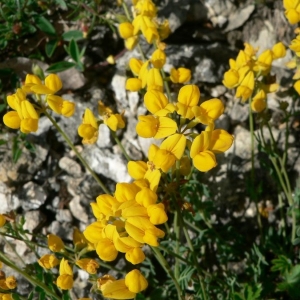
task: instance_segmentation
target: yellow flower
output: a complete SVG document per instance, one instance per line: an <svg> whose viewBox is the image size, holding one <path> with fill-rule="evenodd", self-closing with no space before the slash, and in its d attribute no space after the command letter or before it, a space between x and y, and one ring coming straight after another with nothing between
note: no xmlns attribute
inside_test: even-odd
<svg viewBox="0 0 300 300"><path fill-rule="evenodd" d="M138 76L141 68L143 64L144 63L140 60L136 58L131 58L129 61L129 66L132 72L135 76Z"/></svg>
<svg viewBox="0 0 300 300"><path fill-rule="evenodd" d="M96 274L97 272L97 270L100 266L95 260L87 258L84 258L76 261L76 265L90 274Z"/></svg>
<svg viewBox="0 0 300 300"><path fill-rule="evenodd" d="M272 48L273 59L277 59L280 58L285 57L286 53L286 49L282 42L278 42L280 43L275 44Z"/></svg>
<svg viewBox="0 0 300 300"><path fill-rule="evenodd" d="M25 83L21 88L27 93L31 93L31 87L35 85L42 85L42 83L39 77L35 75L31 74L27 74L25 79Z"/></svg>
<svg viewBox="0 0 300 300"><path fill-rule="evenodd" d="M178 107L177 113L183 117L188 119L192 119L194 116L194 112L193 114L192 108L198 104L200 97L200 93L199 88L195 85L186 85L181 88L178 95L177 109Z"/></svg>
<svg viewBox="0 0 300 300"><path fill-rule="evenodd" d="M3 121L6 126L13 129L17 129L20 128L21 132L28 134L28 133L32 132L36 132L38 128L38 119L39 117L36 111L31 103L27 100L24 100L19 103L17 102L16 101L15 106L17 111L11 111L5 114L3 118Z"/></svg>
<svg viewBox="0 0 300 300"><path fill-rule="evenodd" d="M78 128L78 132L79 136L83 138L82 143L85 144L92 144L96 142L98 137L98 126L97 121L94 115L90 109L86 108L83 118L82 123Z"/></svg>
<svg viewBox="0 0 300 300"><path fill-rule="evenodd" d="M101 290L103 295L105 298L116 299L131 299L135 298L136 294L136 293L130 291L126 285L125 284L125 279L120 279L122 280L109 281L101 286Z"/></svg>
<svg viewBox="0 0 300 300"><path fill-rule="evenodd" d="M155 90L162 91L163 89L163 80L161 75L159 69L153 68L149 70L147 76L147 91L151 90Z"/></svg>
<svg viewBox="0 0 300 300"><path fill-rule="evenodd" d="M177 125L175 121L167 117L155 117L151 115L146 115L148 116L139 116L139 121L136 127L136 131L138 135L145 138L149 138L154 137L155 139L159 139L164 138L171 135L176 132L177 128Z"/></svg>
<svg viewBox="0 0 300 300"><path fill-rule="evenodd" d="M163 22L159 24L158 31L160 39L161 40L163 40L167 38L171 33L171 31L168 20L164 20Z"/></svg>
<svg viewBox="0 0 300 300"><path fill-rule="evenodd" d="M224 78L222 82L224 85L226 87L230 89L231 89L237 86L239 81L239 74L237 70L231 69L224 73Z"/></svg>
<svg viewBox="0 0 300 300"><path fill-rule="evenodd" d="M127 165L129 175L134 179L140 179L144 178L144 176L148 168L147 165L147 163L143 161L129 161Z"/></svg>
<svg viewBox="0 0 300 300"><path fill-rule="evenodd" d="M136 269L134 269L125 276L125 284L131 292L138 293L146 289L148 285L147 281L143 275Z"/></svg>
<svg viewBox="0 0 300 300"><path fill-rule="evenodd" d="M13 300L12 295L13 294L6 294L0 293L0 300Z"/></svg>
<svg viewBox="0 0 300 300"><path fill-rule="evenodd" d="M73 273L72 269L69 264L68 261L63 258L62 259L60 263L59 274L60 274L57 279L56 283L59 288L63 290L68 290L72 288L73 286Z"/></svg>
<svg viewBox="0 0 300 300"><path fill-rule="evenodd" d="M193 164L198 170L202 172L206 172L210 170L216 166L217 164L216 159L214 154L210 149L209 151L210 141L210 133L206 131L203 131L202 133L195 138L192 144L190 152L190 155L193 160Z"/></svg>
<svg viewBox="0 0 300 300"><path fill-rule="evenodd" d="M182 134L174 134L163 141L159 149L156 153L154 159L153 157L153 162L156 167L156 168L160 168L165 173L175 164L176 160L180 160L184 152L186 144L186 139L184 135Z"/></svg>
<svg viewBox="0 0 300 300"><path fill-rule="evenodd" d="M59 96L53 95L48 95L46 99L49 106L53 111L66 117L70 117L74 114L75 110L75 104L72 102L65 100Z"/></svg>
<svg viewBox="0 0 300 300"><path fill-rule="evenodd" d="M51 254L47 254L43 256L38 260L39 265L42 267L46 269L50 269L58 265L59 264L59 260L54 256L56 255Z"/></svg>
<svg viewBox="0 0 300 300"><path fill-rule="evenodd" d="M150 0L141 0L140 2L139 0L135 6L135 10L136 9L138 14L145 16L147 16L151 18L155 17L157 12L157 9L154 3Z"/></svg>
<svg viewBox="0 0 300 300"><path fill-rule="evenodd" d="M125 223L125 228L128 234L134 239L140 243L146 243L150 245L151 246L157 247L159 245L158 240L158 238L163 238L165 234L164 232L153 225L147 217L128 217Z"/></svg>
<svg viewBox="0 0 300 300"><path fill-rule="evenodd" d="M104 123L105 124L113 131L115 131L118 129L124 128L125 127L125 123L123 119L123 114L125 113L119 114L113 114L111 109L105 106L102 101L99 101L98 104L98 111L101 116L102 116Z"/></svg>
<svg viewBox="0 0 300 300"><path fill-rule="evenodd" d="M273 52L270 50L266 50L260 54L257 60L253 69L254 71L259 72L263 75L265 75L269 73L273 59Z"/></svg>
<svg viewBox="0 0 300 300"><path fill-rule="evenodd" d="M101 221L97 221L87 226L83 233L85 237L89 242L94 244L98 243L99 240L102 239L102 235L98 233L102 233L103 230L106 224L105 224Z"/></svg>
<svg viewBox="0 0 300 300"><path fill-rule="evenodd" d="M45 94L49 95L54 94L62 88L62 83L58 75L54 74L49 74L45 79L45 85L41 84L35 84L31 87L31 91L37 94Z"/></svg>
<svg viewBox="0 0 300 300"><path fill-rule="evenodd" d="M133 32L134 28L132 24L129 22L124 22L119 25L119 32L120 36L124 39L127 39L133 36L134 35Z"/></svg>
<svg viewBox="0 0 300 300"><path fill-rule="evenodd" d="M10 276L6 278L5 281L6 284L9 289L15 289L17 286L17 281L15 277L14 276Z"/></svg>
<svg viewBox="0 0 300 300"><path fill-rule="evenodd" d="M136 46L138 42L138 37L136 36L132 36L134 37L127 38L125 41L125 45L126 49L130 50L131 51Z"/></svg>
<svg viewBox="0 0 300 300"><path fill-rule="evenodd" d="M300 56L300 35L297 35L296 39L294 39L292 40L290 45L289 46L290 49L295 52L298 57Z"/></svg>
<svg viewBox="0 0 300 300"><path fill-rule="evenodd" d="M243 101L247 101L245 100L249 99L252 94L254 87L255 82L254 79L254 73L251 71L249 71L239 86L236 91L235 97L240 98L241 96L242 100Z"/></svg>
<svg viewBox="0 0 300 300"><path fill-rule="evenodd" d="M149 112L150 112L154 115L159 116L166 116L166 115L175 111L175 107L174 104L170 103L169 102L167 98L161 91L155 90L149 90L151 91L147 91L144 97L144 103Z"/></svg>
<svg viewBox="0 0 300 300"><path fill-rule="evenodd" d="M224 111L224 106L221 100L217 99L218 98L213 98L202 103L199 107L197 106L193 107L192 110L195 115L195 118L201 123L205 125L208 125L212 123L222 115Z"/></svg>
<svg viewBox="0 0 300 300"><path fill-rule="evenodd" d="M51 251L55 252L59 252L63 250L64 248L64 244L60 237L56 236L58 235L49 234L47 237L48 241L48 246Z"/></svg>
<svg viewBox="0 0 300 300"><path fill-rule="evenodd" d="M264 90L260 90L253 98L251 104L251 109L254 111L259 113L263 111L266 107L266 92L265 94Z"/></svg>
<svg viewBox="0 0 300 300"><path fill-rule="evenodd" d="M126 80L126 84L125 86L126 90L128 90L134 92L138 91L142 89L142 81L140 79L136 78L129 78Z"/></svg>
<svg viewBox="0 0 300 300"><path fill-rule="evenodd" d="M96 251L98 255L102 260L107 261L111 261L115 260L118 254L118 252L113 242L113 236L115 232L116 228L116 227L110 224L109 224L104 228L103 232L105 237L101 238L98 242L96 247Z"/></svg>
<svg viewBox="0 0 300 300"><path fill-rule="evenodd" d="M288 20L292 25L298 23L300 20L300 12L299 14L300 8L300 2L297 0L284 0L283 2L285 10L285 14Z"/></svg>
<svg viewBox="0 0 300 300"><path fill-rule="evenodd" d="M190 81L191 77L191 72L189 69L185 68L177 68L179 69L172 68L170 72L170 78L173 83L184 83Z"/></svg>
<svg viewBox="0 0 300 300"><path fill-rule="evenodd" d="M190 155L193 160L193 164L199 171L203 172L207 172L213 168L217 165L215 155L214 153L222 153L229 149L233 142L233 137L227 131L220 129L210 131L209 130L203 131L194 140L191 147Z"/></svg>
<svg viewBox="0 0 300 300"><path fill-rule="evenodd" d="M159 49L158 49L154 51L151 57L151 62L155 68L161 69L164 65L166 62L166 56L165 52Z"/></svg>
<svg viewBox="0 0 300 300"><path fill-rule="evenodd" d="M4 226L6 222L6 219L4 215L0 214L0 228Z"/></svg>

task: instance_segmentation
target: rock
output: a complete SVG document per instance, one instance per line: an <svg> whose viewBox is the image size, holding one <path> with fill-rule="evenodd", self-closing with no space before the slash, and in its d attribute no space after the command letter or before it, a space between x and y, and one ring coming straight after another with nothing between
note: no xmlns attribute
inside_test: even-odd
<svg viewBox="0 0 300 300"><path fill-rule="evenodd" d="M240 123L245 122L248 120L249 116L249 110L248 103L242 104L236 100L234 100L227 104L227 110L228 114L231 119L231 122L236 122Z"/></svg>
<svg viewBox="0 0 300 300"><path fill-rule="evenodd" d="M57 221L53 221L49 227L47 229L48 232L59 236L60 237L64 240L67 240L65 239L72 241L73 239L73 227L71 223L67 222L63 222L61 223Z"/></svg>
<svg viewBox="0 0 300 300"><path fill-rule="evenodd" d="M131 179L127 172L127 164L121 156L122 155L114 155L108 150L104 149L100 149L93 145L90 145L84 149L82 155L87 161L90 166L95 172L115 181L116 182L129 182Z"/></svg>
<svg viewBox="0 0 300 300"><path fill-rule="evenodd" d="M70 210L74 217L80 221L84 223L88 223L88 216L86 212L85 213L85 208L82 206L80 201L81 197L80 196L76 196L70 201L69 206Z"/></svg>
<svg viewBox="0 0 300 300"><path fill-rule="evenodd" d="M16 209L19 205L18 206L14 208L11 202L12 202L12 195L11 191L6 185L6 184L0 181L0 204L1 202L0 209L0 214L8 213L10 211Z"/></svg>
<svg viewBox="0 0 300 300"><path fill-rule="evenodd" d="M58 209L56 215L56 220L60 222L66 222L71 223L73 219L71 213L69 209Z"/></svg>
<svg viewBox="0 0 300 300"><path fill-rule="evenodd" d="M35 183L31 181L27 183L21 188L20 195L19 193L22 207L25 211L37 209L45 203L47 197L43 188Z"/></svg>
<svg viewBox="0 0 300 300"><path fill-rule="evenodd" d="M159 9L158 14L159 17L164 17L162 18L168 19L171 30L173 32L183 24L186 20L188 13L190 9L190 0L168 0L170 1L165 1L166 5Z"/></svg>
<svg viewBox="0 0 300 300"><path fill-rule="evenodd" d="M235 11L230 13L228 20L228 24L225 29L224 32L228 32L235 29L240 27L241 26L248 20L250 16L253 12L255 8L255 5L248 5L248 6L241 8L239 8Z"/></svg>
<svg viewBox="0 0 300 300"><path fill-rule="evenodd" d="M24 216L25 222L23 227L26 231L27 230L32 233L44 220L45 218L41 212L42 211L36 210L32 211L29 211L25 212ZM31 237L30 234L29 237Z"/></svg>
<svg viewBox="0 0 300 300"><path fill-rule="evenodd" d="M77 178L82 176L81 167L76 161L65 156L66 157L62 157L59 161L59 167L67 173L73 177Z"/></svg>
<svg viewBox="0 0 300 300"><path fill-rule="evenodd" d="M99 129L98 138L96 144L99 148L108 148L112 147L111 133L110 130L107 125L103 124L100 124Z"/></svg>

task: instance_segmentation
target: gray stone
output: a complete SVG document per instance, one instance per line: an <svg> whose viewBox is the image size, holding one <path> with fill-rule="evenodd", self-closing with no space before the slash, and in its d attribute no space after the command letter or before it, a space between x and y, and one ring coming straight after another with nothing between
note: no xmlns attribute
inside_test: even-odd
<svg viewBox="0 0 300 300"><path fill-rule="evenodd" d="M71 223L73 219L71 213L69 209L58 209L56 215L56 220L60 222L67 222Z"/></svg>
<svg viewBox="0 0 300 300"><path fill-rule="evenodd" d="M59 161L59 167L70 175L76 178L80 177L82 176L81 167L76 161L70 158L66 157L62 157Z"/></svg>
<svg viewBox="0 0 300 300"><path fill-rule="evenodd" d="M22 208L26 211L30 210L37 209L42 205L45 203L47 197L43 188L40 186L33 182L27 182L22 188L20 193L20 197Z"/></svg>
<svg viewBox="0 0 300 300"><path fill-rule="evenodd" d="M227 32L240 27L241 26L248 20L250 16L253 12L255 8L255 5L249 5L245 7L237 10L230 14L230 15L228 19L228 24L225 29L224 31Z"/></svg>
<svg viewBox="0 0 300 300"><path fill-rule="evenodd" d="M107 125L103 124L102 123L99 127L98 139L97 140L96 145L100 148L108 148L112 147L112 143L110 130Z"/></svg>
<svg viewBox="0 0 300 300"><path fill-rule="evenodd" d="M93 145L91 145L86 147L83 151L82 155L87 161L90 166L95 172L115 181L116 182L130 182L130 177L127 172L127 164L121 155L114 155L108 150L104 149L100 149Z"/></svg>
<svg viewBox="0 0 300 300"><path fill-rule="evenodd" d="M27 230L32 233L44 220L44 217L42 213L38 210L33 210L35 211L28 211L24 213L25 222L23 227L26 231Z"/></svg>
<svg viewBox="0 0 300 300"><path fill-rule="evenodd" d="M71 223L67 222L63 222L61 223L57 221L53 221L47 229L48 232L53 234L57 235L63 239L73 240L73 227Z"/></svg>
<svg viewBox="0 0 300 300"><path fill-rule="evenodd" d="M88 223L88 216L85 210L87 210L81 204L80 200L80 196L76 196L70 201L69 206L70 210L73 216L77 219L84 223Z"/></svg>

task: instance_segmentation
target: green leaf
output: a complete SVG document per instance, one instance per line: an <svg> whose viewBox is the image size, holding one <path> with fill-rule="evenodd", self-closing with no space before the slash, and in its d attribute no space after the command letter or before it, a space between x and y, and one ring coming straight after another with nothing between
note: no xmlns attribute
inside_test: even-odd
<svg viewBox="0 0 300 300"><path fill-rule="evenodd" d="M46 71L50 73L55 73L63 71L73 67L77 65L76 64L71 62L64 61L62 62L55 63L49 67Z"/></svg>
<svg viewBox="0 0 300 300"><path fill-rule="evenodd" d="M63 33L62 37L64 41L69 41L73 40L76 41L82 39L83 39L83 35L82 31L78 30L73 30L71 31L70 31Z"/></svg>
<svg viewBox="0 0 300 300"><path fill-rule="evenodd" d="M0 104L0 113L6 109L7 105L5 104Z"/></svg>
<svg viewBox="0 0 300 300"><path fill-rule="evenodd" d="M56 3L62 8L60 9L67 10L67 5L65 1L63 0L56 0Z"/></svg>
<svg viewBox="0 0 300 300"><path fill-rule="evenodd" d="M50 40L45 46L45 51L47 56L50 58L53 54L58 44L58 41L56 40Z"/></svg>
<svg viewBox="0 0 300 300"><path fill-rule="evenodd" d="M17 136L13 141L12 154L13 162L16 163L20 157L22 153L22 149L19 146L19 141Z"/></svg>
<svg viewBox="0 0 300 300"><path fill-rule="evenodd" d="M13 293L12 296L13 299L16 300L21 300L20 296L16 293Z"/></svg>
<svg viewBox="0 0 300 300"><path fill-rule="evenodd" d="M8 143L7 142L7 141L0 139L0 146Z"/></svg>
<svg viewBox="0 0 300 300"><path fill-rule="evenodd" d="M70 55L76 63L80 63L80 54L78 46L76 42L77 41L71 40L70 44L69 45L69 51Z"/></svg>
<svg viewBox="0 0 300 300"><path fill-rule="evenodd" d="M296 238L293 242L294 247L295 246L299 244L300 244L300 238Z"/></svg>
<svg viewBox="0 0 300 300"><path fill-rule="evenodd" d="M50 35L55 35L56 33L55 29L49 21L43 16L37 16L35 20L36 22L36 26L42 31Z"/></svg>

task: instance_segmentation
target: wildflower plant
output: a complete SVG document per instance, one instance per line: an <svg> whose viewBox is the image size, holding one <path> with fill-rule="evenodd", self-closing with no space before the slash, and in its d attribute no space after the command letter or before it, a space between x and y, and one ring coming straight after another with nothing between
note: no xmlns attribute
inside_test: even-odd
<svg viewBox="0 0 300 300"><path fill-rule="evenodd" d="M20 222L8 214L0 216L0 229L4 236L23 240L37 256L37 262L29 268L20 268L0 251L0 262L23 275L45 299L71 299L70 291L74 286L78 269L87 272L91 288L90 295L108 299L153 299L158 296L149 288L159 284L152 261L153 257L171 280L156 289L170 299L214 299L211 289L215 275L207 275L212 266L206 267L199 256L207 253L204 243L200 245L204 235L214 248L217 240L227 252L233 246L222 237L208 220L201 198L208 191L198 192L205 187L201 183L203 173L213 170L218 164L218 156L228 151L234 142L234 136L224 129L217 126L217 121L226 110L222 99L214 98L203 101L199 87L191 82L193 72L183 66L172 66L169 74L163 70L167 60L167 45L163 42L171 32L167 19L162 21L157 18L158 9L152 0L134 0L130 10L124 1L120 1L125 13L118 25L118 32L128 50L139 49L139 57L131 57L127 64L132 76L127 79L125 87L128 93L138 92L147 111L146 115L139 115L135 129L138 137L155 139L156 143L151 144L144 160L132 160L125 150L116 132L126 127L125 112L116 112L100 100L95 110L85 109L77 131L84 145L94 144L98 140L100 124L106 125L126 158L128 173L132 178L131 182L117 182L114 191L110 191L94 172L52 116L56 114L69 118L73 116L76 108L74 103L57 95L62 88L62 81L57 74L27 74L25 81L7 100L9 110L2 119L7 127L28 134L38 130L40 116L45 115L62 135L79 159L104 191L90 204L94 219L82 232L74 228L72 243L67 243L60 237L51 233L40 238L41 242L35 244L27 238ZM255 139L266 153L269 149L263 131L263 125L270 131L272 152L268 153L284 194L290 207L292 220L291 241L295 243L298 230L295 209L297 204L294 198L286 169L287 147L281 151L277 148L266 113L268 106L268 94L276 92L279 87L271 74L273 61L286 56L286 47L280 42L261 53L247 42L235 59L229 61L230 69L224 73L223 85L229 89L235 89L235 97L249 103L249 124L252 142L252 159L251 183L254 191L254 145ZM230 291L225 294L235 299L258 299L263 291L260 283L239 285L240 293L236 292L235 280L230 281L229 272L221 263ZM17 282L15 277L0 273L0 299L15 299ZM283 256L273 262L273 271L280 271L288 283L296 269ZM298 35L289 47L295 54L295 58L287 65L291 68L296 68L294 88L300 95L300 88L297 58L300 52ZM298 1L284 1L285 13L291 24L297 23ZM262 245L265 237L261 218L265 212L259 209L258 194L252 193L251 197L255 200ZM258 264L249 269L260 269L264 262L258 246L254 245L247 253L249 261L256 256L260 258ZM122 256L126 262L125 270L113 267L113 263ZM144 54L140 43L142 39L153 47L150 54ZM254 132L254 116L260 116L260 131ZM285 105L280 102L280 108L286 115L287 121L290 116ZM40 256L34 247L45 248L47 253ZM196 225L200 219L207 226L204 231ZM180 87L177 94L171 92L172 83ZM114 269L116 275L102 270ZM200 237L194 241L191 236L195 233ZM284 284L277 286L284 291Z"/></svg>

